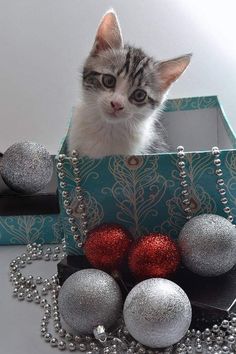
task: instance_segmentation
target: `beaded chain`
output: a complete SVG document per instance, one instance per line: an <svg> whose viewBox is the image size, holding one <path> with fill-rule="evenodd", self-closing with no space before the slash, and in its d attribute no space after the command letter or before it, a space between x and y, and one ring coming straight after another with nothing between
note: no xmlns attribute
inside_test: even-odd
<svg viewBox="0 0 236 354"><path fill-rule="evenodd" d="M104 337L104 329L102 325L92 336L84 336L74 335L65 330L62 326L58 303L58 296L60 289L57 273L49 279L44 279L40 276L24 276L21 270L33 262L42 260L47 261L58 261L62 259L66 256L66 242L64 238L61 246L56 246L54 249L35 243L27 245L25 252L11 261L9 268L9 278L13 288L13 296L19 300L34 303L42 308L44 312L41 322L41 328L40 333L45 342L62 351L65 350L83 352L87 354L119 354L124 353L131 354L135 353L144 354L153 354L161 353L170 354L174 353L185 354L205 353L210 354L232 354L236 353L236 314L231 314L229 318L222 321L219 325L215 324L211 328L207 328L203 331L192 329L188 331L182 340L173 346L160 350L147 348L132 338L129 334L122 320L120 325L113 333L109 333ZM74 151L71 158L76 186L76 197L80 204L80 229L81 237L78 233L78 228L70 206L69 193L66 189L64 166L65 155L60 155L57 167L60 184L62 189L63 205L65 206L73 237L80 249L83 246L88 232L85 208L84 197L80 185L80 181L78 163L78 155ZM186 179L185 164L184 159L185 155L183 147L178 147L177 151L179 174L181 180L182 194L181 192L182 200L187 219L191 218L192 214L189 197L189 187ZM223 205L227 204L222 191L218 190L224 199L221 201ZM49 331L50 322L53 324L54 334ZM219 160L219 154L214 151L215 159ZM219 161L214 161L215 166L219 169ZM218 180L217 184L221 187L224 185Z"/></svg>
<svg viewBox="0 0 236 354"><path fill-rule="evenodd" d="M79 161L77 152L74 150L70 159L72 164L75 184L76 184L75 190L76 194L76 198L79 203L80 231L81 235L78 234L78 229L75 218L72 215L72 208L70 207L71 203L69 199L69 192L65 190L67 186L65 180L64 164L65 158L65 154L60 154L58 158L59 161L57 165L58 176L60 180L60 186L62 190L63 205L64 205L66 213L68 216L68 220L71 226L70 227L74 240L79 248L82 248L88 232L87 226L88 226L86 210L83 193L80 184L81 180L79 174L78 161Z"/></svg>
<svg viewBox="0 0 236 354"><path fill-rule="evenodd" d="M180 181L180 185L182 189L181 193L181 197L182 207L186 215L187 220L191 219L192 215L191 203L189 197L189 187L187 181L187 175L185 169L186 165L184 160L185 158L184 146L178 146L177 149L177 156L178 160L177 161L177 165L179 172Z"/></svg>
<svg viewBox="0 0 236 354"><path fill-rule="evenodd" d="M177 148L177 166L179 170L180 184L182 191L181 190L182 206L184 211L186 215L186 219L189 220L192 216L192 212L190 198L189 200L190 190L186 179L187 177L185 168L186 168L184 147L179 145ZM226 215L228 220L233 224L233 218L230 207L228 205L228 200L226 196L225 182L223 176L223 170L219 167L221 167L220 151L218 147L213 147L212 152L214 168L215 168L214 172L217 178L216 181L216 189L220 196L220 200L223 206L223 210Z"/></svg>
<svg viewBox="0 0 236 354"><path fill-rule="evenodd" d="M213 161L215 168L215 174L217 177L216 183L217 187L217 190L219 194L221 199L220 199L223 206L223 210L226 215L228 220L232 223L233 223L233 216L232 216L230 207L228 205L228 200L226 196L226 192L225 185L223 177L223 170L220 168L221 166L220 151L218 147L213 147L212 149Z"/></svg>

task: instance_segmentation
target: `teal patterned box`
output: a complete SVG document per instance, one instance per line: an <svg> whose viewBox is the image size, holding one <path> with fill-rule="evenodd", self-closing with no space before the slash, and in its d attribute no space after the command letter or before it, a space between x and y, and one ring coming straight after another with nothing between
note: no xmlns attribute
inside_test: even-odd
<svg viewBox="0 0 236 354"><path fill-rule="evenodd" d="M8 188L0 175L0 245L6 245L10 244L14 245L19 244L26 244L35 242L40 243L60 243L63 235L60 219L58 198L57 189L57 179L55 171L49 184L41 191L32 195L19 194ZM51 156L54 161L56 156Z"/></svg>
<svg viewBox="0 0 236 354"><path fill-rule="evenodd" d="M60 243L62 238L62 231L59 214L51 214L47 215L30 215L8 216L0 216L0 245L6 245L10 244L14 245L21 244L26 244L35 242L44 244L45 243Z"/></svg>
<svg viewBox="0 0 236 354"><path fill-rule="evenodd" d="M235 204L236 200L236 143L235 136L228 122L217 96L175 99L167 101L164 114L164 119L172 147L173 153L164 153L153 155L125 156L112 156L97 160L84 157L79 159L78 167L80 171L81 185L85 199L88 221L88 230L104 222L122 224L133 234L134 238L153 232L160 232L169 235L173 238L177 238L180 230L186 221L185 215L181 205L181 190L177 163L176 146L181 145L185 146L186 156L186 170L190 186L191 204L194 215L205 213L215 213L225 216L219 194L216 188L216 178L211 150L212 146L219 146L221 153L223 175L232 216L236 216ZM67 155L64 161L66 189L69 193L74 216L77 216L78 226L80 231L78 204L75 195L75 185L71 161ZM64 233L67 241L67 246L69 254L79 254L79 250L74 242L67 216L63 204L61 187L59 187L61 215ZM59 153L67 154L66 137Z"/></svg>

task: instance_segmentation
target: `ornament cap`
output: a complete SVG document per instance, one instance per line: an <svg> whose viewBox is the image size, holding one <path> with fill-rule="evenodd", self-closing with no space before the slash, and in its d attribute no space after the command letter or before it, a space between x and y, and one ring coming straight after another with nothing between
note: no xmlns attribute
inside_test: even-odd
<svg viewBox="0 0 236 354"><path fill-rule="evenodd" d="M93 333L95 338L101 342L105 342L107 339L107 335L105 329L106 328L102 325L98 325L95 329L94 327Z"/></svg>

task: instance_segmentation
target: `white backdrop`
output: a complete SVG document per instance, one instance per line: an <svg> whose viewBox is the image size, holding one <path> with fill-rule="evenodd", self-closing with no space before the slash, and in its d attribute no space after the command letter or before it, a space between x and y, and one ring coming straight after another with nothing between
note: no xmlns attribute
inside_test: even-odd
<svg viewBox="0 0 236 354"><path fill-rule="evenodd" d="M185 97L203 95L219 95L232 126L236 131L236 48L235 44L236 26L235 15L236 5L234 0L115 0L111 1L105 0L0 0L0 151L5 151L7 147L17 141L30 140L44 144L51 153L56 153L61 139L65 133L71 108L76 102L79 92L79 72L92 44L97 25L103 13L112 6L117 11L125 40L143 48L150 54L159 59L169 58L190 52L194 53L191 67L172 89L170 97Z"/></svg>

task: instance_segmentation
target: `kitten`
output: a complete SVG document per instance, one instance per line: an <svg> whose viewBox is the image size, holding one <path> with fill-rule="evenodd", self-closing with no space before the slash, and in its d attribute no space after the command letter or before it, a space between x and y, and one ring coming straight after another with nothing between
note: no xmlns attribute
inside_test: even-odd
<svg viewBox="0 0 236 354"><path fill-rule="evenodd" d="M93 47L85 63L83 71L83 96L81 102L76 109L73 115L69 132L68 147L70 154L75 148L81 156L87 155L92 158L99 158L109 155L131 155L148 153L152 151L159 152L168 151L159 117L162 105L170 86L185 70L189 64L192 54L185 55L168 61L157 61L145 54L143 50L132 46L124 45L120 28L116 15L113 11L109 11L103 17L98 29Z"/></svg>

